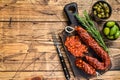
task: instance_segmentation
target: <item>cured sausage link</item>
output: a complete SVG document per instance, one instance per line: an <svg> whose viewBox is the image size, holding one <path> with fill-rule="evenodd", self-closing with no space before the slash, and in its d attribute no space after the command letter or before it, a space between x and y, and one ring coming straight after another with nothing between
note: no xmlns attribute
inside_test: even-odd
<svg viewBox="0 0 120 80"><path fill-rule="evenodd" d="M77 67L84 71L85 72L90 75L96 75L96 72L94 68L93 67L82 60L80 59L76 59L75 63Z"/></svg>
<svg viewBox="0 0 120 80"><path fill-rule="evenodd" d="M94 50L97 55L101 58L103 63L104 63L103 67L98 70L105 70L109 68L107 67L109 67L111 62L110 61L109 55L108 55L106 51L104 51L102 47L100 47L98 43L90 36L86 30L79 26L77 27L75 28L77 29L75 29L79 35L79 36L83 42ZM93 63L91 60L90 64L95 64L93 60ZM92 65L93 67L96 65ZM90 59L91 58L87 59L90 60ZM96 62L96 64L97 64L97 63ZM100 66L101 66L101 65L100 64Z"/></svg>
<svg viewBox="0 0 120 80"><path fill-rule="evenodd" d="M97 70L104 70L104 63L103 62L99 62L97 59L90 56L85 56L85 58L89 64L95 68Z"/></svg>

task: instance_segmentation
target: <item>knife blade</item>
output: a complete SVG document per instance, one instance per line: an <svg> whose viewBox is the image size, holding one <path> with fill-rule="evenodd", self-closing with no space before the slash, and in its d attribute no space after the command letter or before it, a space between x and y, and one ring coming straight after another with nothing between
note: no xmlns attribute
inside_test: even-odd
<svg viewBox="0 0 120 80"><path fill-rule="evenodd" d="M56 48L56 50L58 54L61 64L64 74L66 78L66 80L70 80L70 75L67 67L63 56L61 53L61 49L60 51L58 40L54 32L52 35L52 36L54 44Z"/></svg>

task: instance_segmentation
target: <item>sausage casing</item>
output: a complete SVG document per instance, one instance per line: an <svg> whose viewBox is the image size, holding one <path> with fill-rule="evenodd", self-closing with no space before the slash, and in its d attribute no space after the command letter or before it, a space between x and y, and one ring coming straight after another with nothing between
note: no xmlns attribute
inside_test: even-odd
<svg viewBox="0 0 120 80"><path fill-rule="evenodd" d="M97 60L97 59L90 56L85 56L86 59L89 64L97 70L104 70L104 63Z"/></svg>
<svg viewBox="0 0 120 80"><path fill-rule="evenodd" d="M75 63L78 68L79 68L85 72L90 75L96 75L96 72L94 68L90 65L85 62L81 59L76 59Z"/></svg>
<svg viewBox="0 0 120 80"><path fill-rule="evenodd" d="M75 28L77 29L76 30L79 35L79 36L84 43L94 50L97 55L102 59L103 64L104 63L103 67L105 67L100 69L100 70L104 70L108 69L108 66L109 68L111 61L110 63L110 58L107 52L103 50L104 49L100 46L99 45L88 33L86 30L79 26ZM93 64L94 64L94 62L94 61L90 63ZM90 60L90 59L91 58L87 59Z"/></svg>

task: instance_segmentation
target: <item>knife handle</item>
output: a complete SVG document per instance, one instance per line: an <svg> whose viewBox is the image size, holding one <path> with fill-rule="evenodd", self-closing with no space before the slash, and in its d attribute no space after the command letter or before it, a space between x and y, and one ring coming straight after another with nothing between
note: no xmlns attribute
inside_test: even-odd
<svg viewBox="0 0 120 80"><path fill-rule="evenodd" d="M66 78L66 80L70 80L70 75L67 67L65 62L64 58L60 52L60 51L57 47L57 49L59 56L60 61L62 66L62 68L64 72L64 74Z"/></svg>

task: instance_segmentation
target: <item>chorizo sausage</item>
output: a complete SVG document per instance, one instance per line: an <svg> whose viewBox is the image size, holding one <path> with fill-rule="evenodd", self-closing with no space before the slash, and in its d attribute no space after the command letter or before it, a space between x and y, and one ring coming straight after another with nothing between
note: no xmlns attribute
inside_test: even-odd
<svg viewBox="0 0 120 80"><path fill-rule="evenodd" d="M78 68L79 68L85 72L90 75L96 75L96 72L94 68L90 65L85 62L81 59L76 59L75 63Z"/></svg>
<svg viewBox="0 0 120 80"><path fill-rule="evenodd" d="M85 56L85 58L87 62L88 63L97 70L104 70L104 63L97 60L97 59L90 56Z"/></svg>
<svg viewBox="0 0 120 80"><path fill-rule="evenodd" d="M79 36L83 42L94 50L97 55L101 58L104 65L98 65L103 67L99 67L99 70L107 70L111 63L110 58L106 51L104 51L102 47L92 38L86 30L79 26L74 29L77 31L77 32ZM96 66L98 61L96 61L96 63L93 61L90 60L97 60L95 59L86 57L88 58L86 58L90 64L94 64L92 65L97 69L95 66ZM102 63L101 62L101 64L102 64Z"/></svg>

